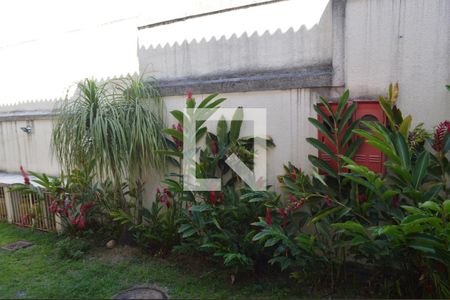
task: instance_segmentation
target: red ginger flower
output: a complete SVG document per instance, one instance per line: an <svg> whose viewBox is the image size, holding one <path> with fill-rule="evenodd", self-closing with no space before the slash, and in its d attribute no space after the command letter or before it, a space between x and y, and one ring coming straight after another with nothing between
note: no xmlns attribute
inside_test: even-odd
<svg viewBox="0 0 450 300"><path fill-rule="evenodd" d="M178 148L182 147L183 143L183 142L174 136L172 136L172 138L175 143L177 147ZM175 126L173 123L172 128L180 132L181 133L183 133L183 128L181 124L179 123Z"/></svg>
<svg viewBox="0 0 450 300"><path fill-rule="evenodd" d="M84 214L91 208L95 205L93 202L88 202L83 204L82 204L80 208L81 215L82 214Z"/></svg>
<svg viewBox="0 0 450 300"><path fill-rule="evenodd" d="M210 191L209 198L211 204L215 205L216 203L216 195L215 191Z"/></svg>
<svg viewBox="0 0 450 300"><path fill-rule="evenodd" d="M83 230L85 229L86 225L86 220L84 215L80 214L78 217L78 224L77 222L78 229Z"/></svg>
<svg viewBox="0 0 450 300"><path fill-rule="evenodd" d="M286 228L287 222L286 223L286 218L288 215L289 210L287 209L279 208L279 213L282 218L282 227L285 228Z"/></svg>
<svg viewBox="0 0 450 300"><path fill-rule="evenodd" d="M30 185L31 182L30 181L29 175L27 173L24 169L22 165L20 167L21 176L22 175L24 180L24 184L29 185Z"/></svg>
<svg viewBox="0 0 450 300"><path fill-rule="evenodd" d="M325 201L327 207L331 207L331 200L328 194L327 196L326 194Z"/></svg>
<svg viewBox="0 0 450 300"><path fill-rule="evenodd" d="M187 98L188 100L192 99L192 95L193 95L192 89L188 89L186 94L187 96Z"/></svg>
<svg viewBox="0 0 450 300"><path fill-rule="evenodd" d="M296 181L297 177L296 173L294 172L296 171L292 171L290 174L290 177L292 181Z"/></svg>
<svg viewBox="0 0 450 300"><path fill-rule="evenodd" d="M272 223L272 218L270 208L266 208L266 223L269 225L273 224Z"/></svg>
<svg viewBox="0 0 450 300"><path fill-rule="evenodd" d="M435 131L434 136L434 140L433 149L437 151L437 152L441 152L443 150L444 144L444 138L446 134L450 134L450 121L446 120L438 124Z"/></svg>
<svg viewBox="0 0 450 300"><path fill-rule="evenodd" d="M57 212L58 208L56 200L53 199L49 208L51 212L55 214Z"/></svg>
<svg viewBox="0 0 450 300"><path fill-rule="evenodd" d="M397 195L395 196L394 196L392 200L391 205L394 208L398 208L400 205L400 203L398 195Z"/></svg>
<svg viewBox="0 0 450 300"><path fill-rule="evenodd" d="M367 195L365 193L361 193L358 195L358 199L359 203L363 203L367 201Z"/></svg>
<svg viewBox="0 0 450 300"><path fill-rule="evenodd" d="M211 148L211 152L213 155L217 155L218 151L217 146L217 144L215 140L211 140L210 146Z"/></svg>

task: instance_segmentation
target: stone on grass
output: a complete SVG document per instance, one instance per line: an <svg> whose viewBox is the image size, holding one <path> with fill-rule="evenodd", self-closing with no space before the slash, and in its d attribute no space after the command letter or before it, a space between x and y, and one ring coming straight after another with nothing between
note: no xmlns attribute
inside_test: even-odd
<svg viewBox="0 0 450 300"><path fill-rule="evenodd" d="M33 245L33 243L26 241L16 241L18 242L11 243L3 246L2 249L8 250L12 251L20 249L27 248Z"/></svg>
<svg viewBox="0 0 450 300"><path fill-rule="evenodd" d="M115 240L111 240L107 242L106 245L107 248L110 249L114 248L116 245L117 244Z"/></svg>
<svg viewBox="0 0 450 300"><path fill-rule="evenodd" d="M164 289L159 287L155 285L146 285L142 286L136 286L132 288L120 293L113 297L113 299L168 299L167 293L166 293Z"/></svg>

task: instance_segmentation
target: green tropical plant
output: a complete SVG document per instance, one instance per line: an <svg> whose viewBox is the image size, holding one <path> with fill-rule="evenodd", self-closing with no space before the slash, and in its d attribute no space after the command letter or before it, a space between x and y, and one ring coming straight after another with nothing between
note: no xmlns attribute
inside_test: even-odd
<svg viewBox="0 0 450 300"><path fill-rule="evenodd" d="M191 110L184 113L178 110L170 112L179 123L164 131L171 138L167 141L170 149L163 154L170 156L175 165L181 167L184 158L182 146L184 128L195 119L204 119L195 123L196 135L195 140L199 141L204 137L205 147L200 147L193 149L198 155L198 160L195 171L197 178L221 178L221 191L184 191L183 186L183 176L179 173L170 173L163 181L172 195L175 202L179 202L185 212L180 220L179 232L181 236L181 245L176 247L177 251L201 252L215 259L219 259L232 274L233 278L240 270L251 270L258 266L264 251L254 245L251 239L254 229L249 224L257 219L258 214L264 211L265 207L260 203L251 202L240 196L249 193L245 183L237 176L225 162L230 155L235 154L251 169L255 155L253 143L264 137L254 139L240 136L243 112L242 108L236 109L233 119L229 122L222 118L218 121L215 133L209 131L205 125L206 119L215 112L225 99L221 98L217 99L217 93L208 96L197 105L195 100L189 95L185 106ZM275 145L269 137L265 142L270 147ZM201 110L203 107L210 110Z"/></svg>
<svg viewBox="0 0 450 300"><path fill-rule="evenodd" d="M78 94L72 99L67 98L57 109L58 115L53 129L52 144L56 154L64 167L68 170L90 164L93 160L96 173L100 178L112 178L115 185L118 196L122 201L122 207L129 213L130 209L125 197L121 193L121 186L124 179L128 181L129 188L137 193L136 206L142 208L143 177L148 168L160 170L165 166L164 159L157 151L166 147L165 140L161 133L163 126L162 113L163 109L161 97L155 81L149 81L143 82L142 78L129 77L100 84L88 79L78 84ZM138 215L136 219L140 220L142 216Z"/></svg>
<svg viewBox="0 0 450 300"><path fill-rule="evenodd" d="M309 118L310 123L316 127L323 136L325 140L320 140L311 137L306 139L310 144L320 151L329 156L330 162L325 161L314 155L309 155L308 158L312 165L316 167L327 175L328 179L327 185L333 185L327 191L329 195L341 201L347 198L345 194L345 189L343 179L340 174L344 169L344 163L340 156L352 157L356 153L363 141L361 138L354 138L353 129L357 128L359 121L353 121L352 118L357 106L356 102L349 104L349 91L347 90L341 97L335 109L331 105L326 99L320 97L320 105L314 105L314 109L319 116L319 120L313 118ZM335 184L338 189L333 189Z"/></svg>

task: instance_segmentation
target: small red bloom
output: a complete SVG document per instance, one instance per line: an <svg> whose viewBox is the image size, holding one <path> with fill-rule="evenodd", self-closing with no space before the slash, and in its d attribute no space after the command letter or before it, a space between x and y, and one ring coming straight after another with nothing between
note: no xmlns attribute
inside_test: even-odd
<svg viewBox="0 0 450 300"><path fill-rule="evenodd" d="M20 167L20 171L22 175L24 180L24 184L29 185L30 185L31 182L30 181L29 175L27 173L24 169L22 165Z"/></svg>
<svg viewBox="0 0 450 300"><path fill-rule="evenodd" d="M218 151L217 146L217 144L215 140L211 140L210 146L211 148L211 152L213 155L217 155Z"/></svg>
<svg viewBox="0 0 450 300"><path fill-rule="evenodd" d="M78 221L77 225L78 229L83 230L85 229L86 225L86 221L85 216L80 214L78 217Z"/></svg>
<svg viewBox="0 0 450 300"><path fill-rule="evenodd" d="M53 199L49 208L52 213L56 213L58 209L57 204L58 203L54 200Z"/></svg>
<svg viewBox="0 0 450 300"><path fill-rule="evenodd" d="M174 136L172 136L172 138L177 147L178 148L182 147L183 143L183 142ZM180 132L181 133L183 133L183 128L179 122L176 127L173 123L172 128Z"/></svg>
<svg viewBox="0 0 450 300"><path fill-rule="evenodd" d="M292 181L296 181L297 177L296 173L294 172L296 171L292 171L290 174L290 177Z"/></svg>
<svg viewBox="0 0 450 300"><path fill-rule="evenodd" d="M95 205L93 202L88 202L83 204L82 204L80 208L80 213L83 214L84 214L91 208Z"/></svg>
<svg viewBox="0 0 450 300"><path fill-rule="evenodd" d="M326 194L325 201L327 207L331 207L331 200L328 194L327 196Z"/></svg>
<svg viewBox="0 0 450 300"><path fill-rule="evenodd" d="M272 223L272 218L270 208L266 208L266 223L269 225L273 224Z"/></svg>
<svg viewBox="0 0 450 300"><path fill-rule="evenodd" d="M392 200L391 205L393 208L397 208L401 205L399 205L400 203L399 198L396 194L396 196L394 196Z"/></svg>
<svg viewBox="0 0 450 300"><path fill-rule="evenodd" d="M279 208L279 213L282 218L282 227L285 228L286 228L287 222L286 223L286 218L288 215L288 209Z"/></svg>
<svg viewBox="0 0 450 300"><path fill-rule="evenodd" d="M360 193L358 196L358 201L361 203L363 203L367 201L367 195L363 193Z"/></svg>
<svg viewBox="0 0 450 300"><path fill-rule="evenodd" d="M209 198L211 204L215 205L216 203L216 195L215 191L210 191Z"/></svg>
<svg viewBox="0 0 450 300"><path fill-rule="evenodd" d="M259 177L257 181L257 185L259 189L262 189L264 181L263 177Z"/></svg>
<svg viewBox="0 0 450 300"><path fill-rule="evenodd" d="M188 89L186 94L187 96L187 98L188 100L192 99L192 95L193 95L192 89Z"/></svg>
<svg viewBox="0 0 450 300"><path fill-rule="evenodd" d="M435 130L434 137L433 149L437 151L437 152L441 152L443 150L444 144L444 138L446 134L450 134L450 121L447 120L442 122L437 126Z"/></svg>
<svg viewBox="0 0 450 300"><path fill-rule="evenodd" d="M165 187L163 191L167 196L171 197L174 195L166 188Z"/></svg>
<svg viewBox="0 0 450 300"><path fill-rule="evenodd" d="M292 202L297 202L297 198L291 194L289 194L288 197L289 201Z"/></svg>
<svg viewBox="0 0 450 300"><path fill-rule="evenodd" d="M189 203L187 207L189 215L190 216L192 217L192 204Z"/></svg>

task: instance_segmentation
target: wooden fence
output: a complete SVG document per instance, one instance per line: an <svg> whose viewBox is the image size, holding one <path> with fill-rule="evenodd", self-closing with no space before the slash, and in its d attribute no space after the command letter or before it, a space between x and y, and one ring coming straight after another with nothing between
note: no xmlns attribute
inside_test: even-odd
<svg viewBox="0 0 450 300"><path fill-rule="evenodd" d="M12 191L6 186L0 186L0 220L8 220L8 222L25 227L30 227L45 231L57 231L57 224L55 216L50 210L51 201L48 195L45 195L44 199L38 200L36 196L32 195L25 195L19 192Z"/></svg>
<svg viewBox="0 0 450 300"><path fill-rule="evenodd" d="M8 217L6 205L5 191L4 187L0 186L0 221L3 221L8 220Z"/></svg>

